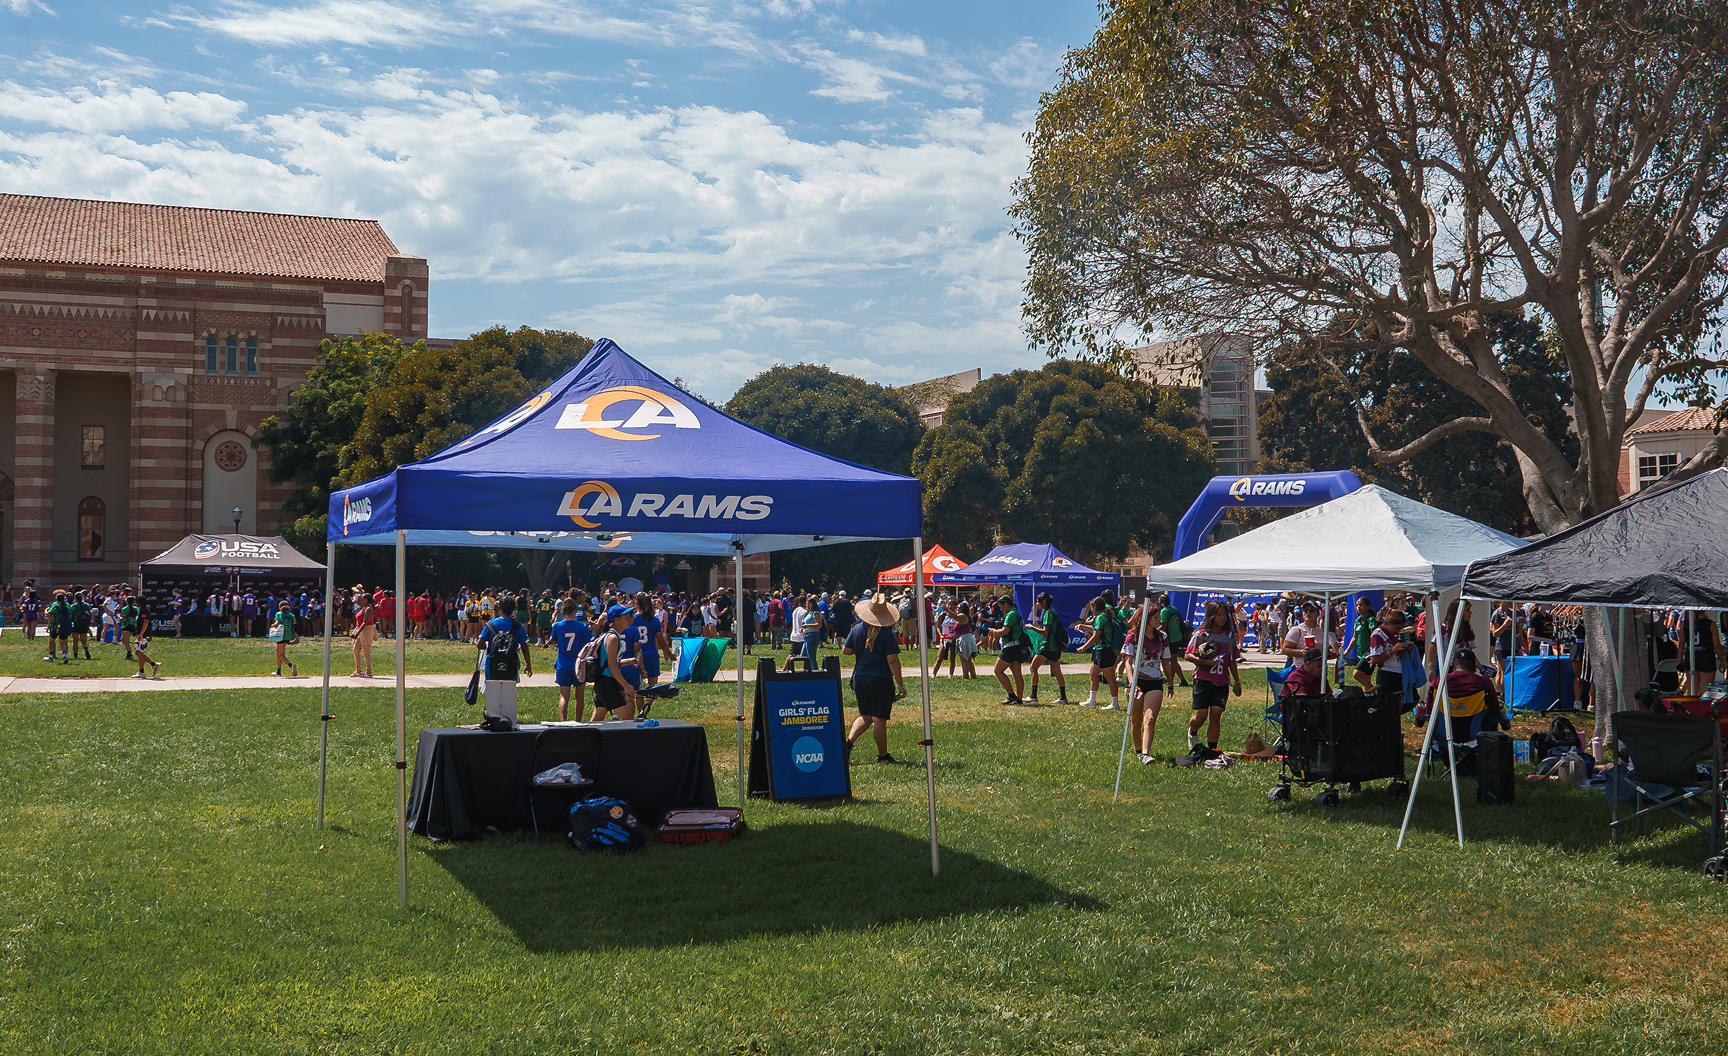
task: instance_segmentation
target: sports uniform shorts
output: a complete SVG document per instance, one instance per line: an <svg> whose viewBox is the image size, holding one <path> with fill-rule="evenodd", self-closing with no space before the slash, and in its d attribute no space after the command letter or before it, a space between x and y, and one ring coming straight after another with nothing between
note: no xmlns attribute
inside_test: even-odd
<svg viewBox="0 0 1728 1056"><path fill-rule="evenodd" d="M1227 706L1229 698L1229 686L1225 683L1214 682L1196 678L1193 684L1193 710L1209 710L1213 708L1223 709Z"/></svg>
<svg viewBox="0 0 1728 1056"><path fill-rule="evenodd" d="M1364 674L1368 674L1372 672L1374 668L1373 663L1369 660L1363 659L1355 664L1355 671Z"/></svg>
<svg viewBox="0 0 1728 1056"><path fill-rule="evenodd" d="M853 678L853 688L860 714L886 721L891 717L892 706L896 696L893 682L889 679L875 677Z"/></svg>
<svg viewBox="0 0 1728 1056"><path fill-rule="evenodd" d="M578 684L574 665L555 665L554 672L555 684L560 687L572 687Z"/></svg>
<svg viewBox="0 0 1728 1056"><path fill-rule="evenodd" d="M1388 672L1382 669L1376 673L1376 691L1381 694L1394 693L1403 693L1403 675L1401 671Z"/></svg>
<svg viewBox="0 0 1728 1056"><path fill-rule="evenodd" d="M1060 663L1063 651L1060 643L1048 638L1035 656L1042 657L1053 663Z"/></svg>
<svg viewBox="0 0 1728 1056"><path fill-rule="evenodd" d="M604 675L596 681L595 707L600 710L617 711L627 706L623 691L617 681L609 675Z"/></svg>
<svg viewBox="0 0 1728 1056"><path fill-rule="evenodd" d="M1144 676L1137 676L1135 683L1136 692L1142 694L1150 692L1163 692L1165 682L1164 678L1151 678Z"/></svg>
<svg viewBox="0 0 1728 1056"><path fill-rule="evenodd" d="M1028 659L1029 647L1026 643L1018 643L1011 645L1006 645L1001 648L999 655L1000 659L1011 664L1023 663Z"/></svg>
<svg viewBox="0 0 1728 1056"><path fill-rule="evenodd" d="M659 653L655 652L642 652L640 669L644 678L658 677L660 673Z"/></svg>
<svg viewBox="0 0 1728 1056"><path fill-rule="evenodd" d="M1092 650L1093 664L1100 668L1106 668L1114 666L1120 656L1117 649L1106 647L1099 647Z"/></svg>

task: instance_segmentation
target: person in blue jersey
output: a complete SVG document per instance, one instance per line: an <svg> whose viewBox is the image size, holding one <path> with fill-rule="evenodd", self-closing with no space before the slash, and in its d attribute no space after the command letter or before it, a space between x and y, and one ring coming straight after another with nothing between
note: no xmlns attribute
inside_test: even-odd
<svg viewBox="0 0 1728 1056"><path fill-rule="evenodd" d="M670 643L662 621L654 613L652 597L646 590L636 594L632 633L635 637L640 664L639 669L642 685L655 685L660 675L660 649L670 650Z"/></svg>
<svg viewBox="0 0 1728 1056"><path fill-rule="evenodd" d="M636 610L626 605L614 605L606 611L607 628L602 633L602 644L600 653L601 669L596 680L596 697L593 721L599 722L609 718L632 719L641 701L639 661L633 629Z"/></svg>
<svg viewBox="0 0 1728 1056"><path fill-rule="evenodd" d="M566 598L560 606L559 619L552 624L550 633L555 652L554 676L559 690L558 714L561 721L569 719L569 704L574 697L576 722L584 721L585 707L585 687L576 677L575 663L578 653L592 639L592 632L587 621L580 616L578 603L572 598Z"/></svg>

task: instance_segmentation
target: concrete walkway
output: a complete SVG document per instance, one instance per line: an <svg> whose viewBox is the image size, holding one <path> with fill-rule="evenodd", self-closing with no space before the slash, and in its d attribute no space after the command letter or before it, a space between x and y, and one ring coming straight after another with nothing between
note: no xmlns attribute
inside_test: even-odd
<svg viewBox="0 0 1728 1056"><path fill-rule="evenodd" d="M102 693L109 692L245 690L322 687L322 672L303 667L300 677L242 676L194 676L139 679L132 677L80 677L50 678L23 676L0 676L0 695L32 693ZM409 674L405 681L408 689L465 689L470 675L452 674ZM352 688L387 689L395 687L394 673L379 669L373 679L355 678L346 674L331 676L332 690ZM1283 667L1283 657L1252 652L1243 658L1244 668ZM556 688L550 672L537 672L534 676L520 680L525 687ZM991 672L995 660L989 654L978 657L979 680L993 683ZM728 667L716 672L715 683L735 683L736 668ZM1064 672L1085 674L1085 663L1065 662ZM754 656L745 658L750 661L743 674L747 683L755 680ZM945 667L936 677L949 678ZM1185 663L1184 668L1191 679L1191 664Z"/></svg>

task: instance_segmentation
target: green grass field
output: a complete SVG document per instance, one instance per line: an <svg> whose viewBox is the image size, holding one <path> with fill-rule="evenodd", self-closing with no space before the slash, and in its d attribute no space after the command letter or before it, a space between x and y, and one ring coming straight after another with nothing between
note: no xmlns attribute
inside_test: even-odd
<svg viewBox="0 0 1728 1056"><path fill-rule="evenodd" d="M820 808L753 803L741 842L598 858L512 832L453 846L410 838L411 909L396 909L392 697L386 689L344 690L336 697L327 829L312 827L317 691L0 697L9 732L0 792L0 1053L623 1053L1716 1053L1728 1048L1728 890L1699 878L1702 838L1673 821L1641 841L1609 849L1603 798L1543 782L1521 782L1512 808L1464 807L1469 846L1453 846L1450 799L1429 785L1420 799L1411 846L1392 849L1402 807L1376 785L1332 808L1266 801L1276 764L1242 763L1224 773L1129 765L1121 804L1110 803L1122 717L1080 708L1001 708L992 683L935 683L943 875L929 876L921 766L857 765L855 802ZM723 802L733 789L733 686L694 686L655 713L705 723ZM409 733L473 718L453 690L411 694ZM1259 685L1227 713L1226 746L1237 746L1260 712ZM904 760L918 759L915 707L897 712L890 748ZM1180 750L1186 693L1160 724L1161 748ZM525 715L550 715L550 691L524 691Z"/></svg>

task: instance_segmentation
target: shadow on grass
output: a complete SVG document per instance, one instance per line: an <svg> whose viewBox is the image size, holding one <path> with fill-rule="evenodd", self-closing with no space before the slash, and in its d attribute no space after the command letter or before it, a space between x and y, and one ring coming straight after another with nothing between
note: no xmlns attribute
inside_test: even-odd
<svg viewBox="0 0 1728 1056"><path fill-rule="evenodd" d="M735 843L686 846L650 844L646 851L624 856L576 853L561 838L539 845L514 835L436 847L429 856L478 899L533 952L549 952L725 943L753 936L864 930L891 924L1059 904L1089 911L1108 907L1090 896L1067 891L1029 874L947 847L941 850L941 876L930 876L928 843L901 833L846 821L770 825L749 831Z"/></svg>
<svg viewBox="0 0 1728 1056"><path fill-rule="evenodd" d="M1477 784L1474 776L1460 779L1458 788L1465 842L1537 846L1575 852L1598 852L1610 843L1610 809L1604 792L1518 778L1513 804L1486 805L1476 802ZM1646 819L1645 834L1638 838L1630 828L1623 830L1615 857L1620 863L1693 872L1700 870L1707 851L1706 837L1677 817L1659 813ZM1313 817L1387 827L1393 841L1402 822L1405 800L1387 794L1387 782L1379 781L1365 785L1360 793L1344 794L1337 806L1318 806L1313 798L1321 786L1306 791L1294 789L1294 800L1283 808ZM1455 840L1457 831L1450 784L1445 778L1425 774L1410 822L1410 834ZM1708 823L1708 812L1702 810L1693 815Z"/></svg>

